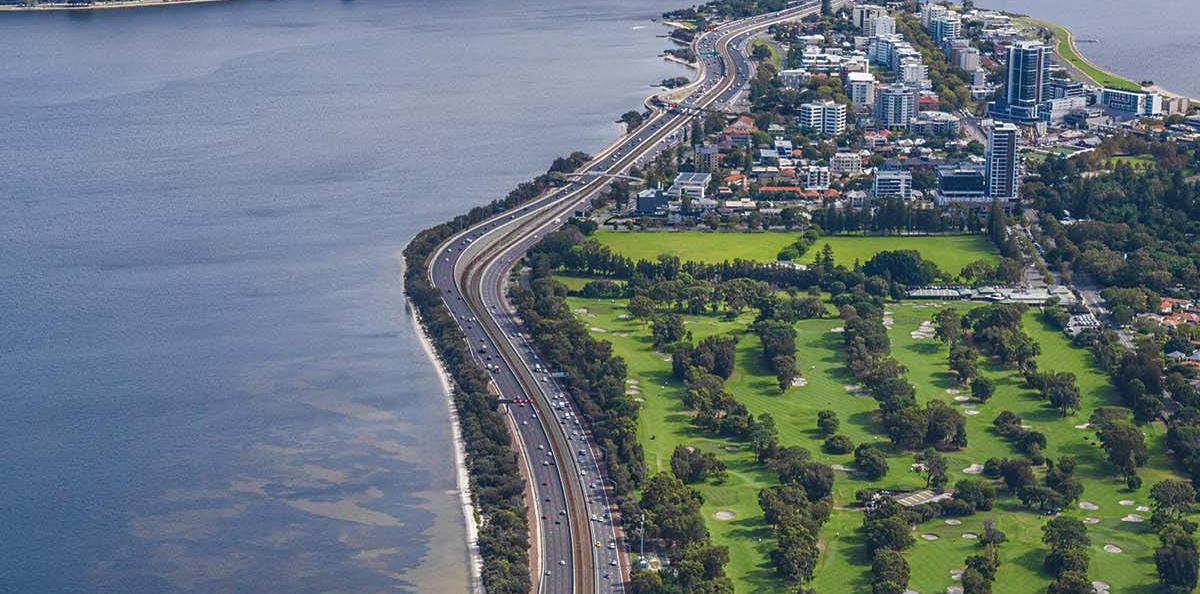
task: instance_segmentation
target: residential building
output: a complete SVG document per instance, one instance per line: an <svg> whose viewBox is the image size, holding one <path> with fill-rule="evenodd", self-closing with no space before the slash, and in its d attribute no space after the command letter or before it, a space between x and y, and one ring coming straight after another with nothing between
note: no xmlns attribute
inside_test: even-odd
<svg viewBox="0 0 1200 594"><path fill-rule="evenodd" d="M724 129L723 134L727 139L730 145L746 147L750 147L752 143L753 134L758 131L753 118L747 115L743 115Z"/></svg>
<svg viewBox="0 0 1200 594"><path fill-rule="evenodd" d="M906 60L901 66L898 72L900 82L918 89L928 89L932 87L932 84L928 77L928 67L922 60Z"/></svg>
<svg viewBox="0 0 1200 594"><path fill-rule="evenodd" d="M805 190L825 190L829 189L830 183L830 168L823 166L808 166L806 174L806 180L804 186Z"/></svg>
<svg viewBox="0 0 1200 594"><path fill-rule="evenodd" d="M846 128L847 109L845 105L832 101L825 101L802 104L800 108L799 121L801 127L817 131L825 135L835 136L844 133Z"/></svg>
<svg viewBox="0 0 1200 594"><path fill-rule="evenodd" d="M1100 92L1097 102L1104 107L1118 112L1131 113L1137 116L1157 116L1162 114L1162 97L1156 93L1137 91L1131 91L1109 88L1104 88Z"/></svg>
<svg viewBox="0 0 1200 594"><path fill-rule="evenodd" d="M962 129L961 119L955 114L939 111L923 111L918 113L910 123L909 128L913 134L928 136L940 136L957 137Z"/></svg>
<svg viewBox="0 0 1200 594"><path fill-rule="evenodd" d="M912 194L912 176L909 171L899 170L878 170L875 176L872 188L872 200L895 198L907 201L911 200Z"/></svg>
<svg viewBox="0 0 1200 594"><path fill-rule="evenodd" d="M1009 46L1005 92L1003 101L989 106L993 116L1002 119L1028 123L1039 121L1042 104L1047 98L1047 86L1049 79L1051 48L1039 42L1031 41L1020 41Z"/></svg>
<svg viewBox="0 0 1200 594"><path fill-rule="evenodd" d="M695 161L698 171L703 172L712 172L719 169L722 156L718 147L712 146L698 146L695 150Z"/></svg>
<svg viewBox="0 0 1200 594"><path fill-rule="evenodd" d="M877 36L892 35L896 34L896 22L894 18L886 15L882 15L869 20L864 23L863 33L868 36Z"/></svg>
<svg viewBox="0 0 1200 594"><path fill-rule="evenodd" d="M856 4L852 11L852 20L854 25L859 29L864 31L869 22L878 17L887 15L887 10L885 7L871 4Z"/></svg>
<svg viewBox="0 0 1200 594"><path fill-rule="evenodd" d="M674 197L687 197L695 199L701 199L705 198L707 188L710 183L712 178L711 173L703 172L681 172L676 177L668 193Z"/></svg>
<svg viewBox="0 0 1200 594"><path fill-rule="evenodd" d="M788 69L780 71L777 75L782 86L789 88L798 89L806 85L811 78L811 74L808 70L800 68L801 69Z"/></svg>
<svg viewBox="0 0 1200 594"><path fill-rule="evenodd" d="M876 79L874 75L868 72L852 72L847 75L846 84L846 92L855 107L870 106L874 105Z"/></svg>
<svg viewBox="0 0 1200 594"><path fill-rule="evenodd" d="M888 128L907 128L916 112L916 95L914 89L905 85L892 85L876 91L875 114L881 127Z"/></svg>
<svg viewBox="0 0 1200 594"><path fill-rule="evenodd" d="M985 165L987 178L987 196L989 200L995 199L1004 202L1014 201L1018 198L1019 172L1018 153L1019 129L1010 122L995 123L988 133Z"/></svg>
<svg viewBox="0 0 1200 594"><path fill-rule="evenodd" d="M965 47L954 53L952 60L955 66L967 72L973 72L980 69L981 62L979 50L973 47Z"/></svg>
<svg viewBox="0 0 1200 594"><path fill-rule="evenodd" d="M831 157L829 168L831 172L839 174L856 175L860 175L863 170L863 161L861 156L856 153L847 153L839 152Z"/></svg>
<svg viewBox="0 0 1200 594"><path fill-rule="evenodd" d="M1186 115L1189 110L1191 102L1189 98L1180 96L1163 97L1162 101L1163 109L1163 113L1168 116L1173 115Z"/></svg>
<svg viewBox="0 0 1200 594"><path fill-rule="evenodd" d="M983 167L963 164L939 167L936 171L937 175L938 188L935 198L935 202L940 205L954 205L978 207L990 204L986 189L986 179Z"/></svg>
<svg viewBox="0 0 1200 594"><path fill-rule="evenodd" d="M957 13L951 12L946 13L932 18L928 26L928 30L932 39L939 45L946 43L948 41L961 37L962 27L961 19Z"/></svg>

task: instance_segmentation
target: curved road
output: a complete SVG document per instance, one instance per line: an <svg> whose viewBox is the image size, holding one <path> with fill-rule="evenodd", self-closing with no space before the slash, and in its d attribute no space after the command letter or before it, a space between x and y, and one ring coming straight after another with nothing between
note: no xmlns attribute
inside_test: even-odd
<svg viewBox="0 0 1200 594"><path fill-rule="evenodd" d="M521 326L504 295L513 267L528 249L577 210L585 210L592 197L606 186L609 179L595 174L620 174L636 163L642 163L680 141L693 115L674 110L657 112L641 126L612 144L577 172L585 175L515 210L499 214L450 238L434 252L429 275L465 334L481 364L487 367L516 432L516 440L533 495L529 503L535 522L530 531L537 552L531 559L537 593L623 593L629 570L600 464L603 454L591 440L585 420L579 416L525 337ZM820 9L815 0L782 11L728 23L697 38L693 48L702 51L715 49L720 57L703 58L700 77L686 88L692 92L681 103L684 107L718 108L732 103L744 92L754 69L745 51L746 41L756 32L778 22L800 18Z"/></svg>

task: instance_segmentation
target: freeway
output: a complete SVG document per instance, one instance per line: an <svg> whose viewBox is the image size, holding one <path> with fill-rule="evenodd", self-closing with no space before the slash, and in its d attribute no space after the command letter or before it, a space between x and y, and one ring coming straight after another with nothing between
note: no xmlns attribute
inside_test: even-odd
<svg viewBox="0 0 1200 594"><path fill-rule="evenodd" d="M604 455L590 438L588 427L530 343L505 294L512 270L526 251L575 212L586 210L591 198L617 176L681 141L692 116L682 110L658 111L637 128L610 145L579 170L580 177L519 208L499 214L448 239L431 256L430 276L475 351L476 358L489 372L515 432L514 438L530 488L532 555L535 591L549 593L623 593L629 570L615 512L600 462ZM775 23L802 17L818 9L816 0L783 11L727 23L699 37L693 46L698 49L717 52L717 57L703 58L698 78L683 89L691 91L683 103L701 109L731 104L746 90L754 68L744 49L750 36Z"/></svg>

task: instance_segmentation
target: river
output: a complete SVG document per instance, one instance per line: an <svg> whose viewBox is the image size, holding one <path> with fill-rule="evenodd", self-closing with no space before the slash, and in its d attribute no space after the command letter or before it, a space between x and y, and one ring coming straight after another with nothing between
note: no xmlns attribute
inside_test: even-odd
<svg viewBox="0 0 1200 594"><path fill-rule="evenodd" d="M1196 0L976 0L978 6L1025 14L1066 27L1073 32L1080 50L1088 60L1100 67L1134 81L1152 80L1164 89L1200 99L1200 45L1195 22Z"/></svg>
<svg viewBox="0 0 1200 594"><path fill-rule="evenodd" d="M670 45L650 18L681 3L676 0L521 0L264 2L250 1L94 12L0 15L0 353L0 478L0 514L5 554L0 555L0 592L455 592L467 589L466 549L446 403L404 308L399 251L417 231L502 195L572 149L598 150L616 135L615 117L638 104L651 83L686 71L655 56Z"/></svg>

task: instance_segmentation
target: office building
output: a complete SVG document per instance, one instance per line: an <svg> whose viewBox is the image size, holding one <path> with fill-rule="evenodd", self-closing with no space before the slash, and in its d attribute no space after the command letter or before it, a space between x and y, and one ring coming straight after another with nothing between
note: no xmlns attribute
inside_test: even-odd
<svg viewBox="0 0 1200 594"><path fill-rule="evenodd" d="M846 92L854 106L858 107L865 106L873 106L875 98L875 90L876 80L874 75L868 72L852 72L847 75Z"/></svg>
<svg viewBox="0 0 1200 594"><path fill-rule="evenodd" d="M1042 103L1047 99L1047 86L1049 79L1051 48L1039 42L1022 41L1013 44L1008 49L1007 74L1003 101L990 107L994 116L1003 119L1024 122L1039 121Z"/></svg>
<svg viewBox="0 0 1200 594"><path fill-rule="evenodd" d="M802 128L813 130L825 135L834 136L844 133L846 129L847 109L845 105L832 101L825 101L802 104L800 107L799 122Z"/></svg>
<svg viewBox="0 0 1200 594"><path fill-rule="evenodd" d="M1015 201L1018 197L1019 174L1018 153L1019 129L1011 123L1004 122L995 124L988 132L985 167L986 167L987 197L1004 202Z"/></svg>
<svg viewBox="0 0 1200 594"><path fill-rule="evenodd" d="M876 91L875 114L881 127L890 128L906 128L916 112L915 90L905 85L892 85Z"/></svg>
<svg viewBox="0 0 1200 594"><path fill-rule="evenodd" d="M938 187L935 197L935 202L940 205L948 205L953 204L963 206L981 207L990 204L986 189L986 179L983 167L962 164L940 167L936 170Z"/></svg>
<svg viewBox="0 0 1200 594"><path fill-rule="evenodd" d="M710 173L704 172L681 172L676 177L668 193L674 197L687 197L695 199L701 199L705 197L708 185L710 184L712 177Z"/></svg>
<svg viewBox="0 0 1200 594"><path fill-rule="evenodd" d="M806 174L806 181L804 187L807 190L824 190L829 189L830 183L830 168L822 166L808 166Z"/></svg>
<svg viewBox="0 0 1200 594"><path fill-rule="evenodd" d="M1047 99L1059 99L1069 97L1082 97L1088 94L1082 82L1078 82L1067 79L1054 78L1047 83Z"/></svg>
<svg viewBox="0 0 1200 594"><path fill-rule="evenodd" d="M1157 116L1162 114L1162 97L1156 93L1128 91L1110 88L1105 88L1100 91L1098 103L1104 107L1115 111L1133 114L1137 116Z"/></svg>
<svg viewBox="0 0 1200 594"><path fill-rule="evenodd" d="M899 199L908 202L912 197L912 176L910 172L902 170L878 170L875 176L872 188L872 198L877 201L884 199Z"/></svg>
<svg viewBox="0 0 1200 594"><path fill-rule="evenodd" d="M832 173L851 175L858 175L862 173L863 169L863 161L861 156L856 153L845 153L839 152L831 157L829 168Z"/></svg>

